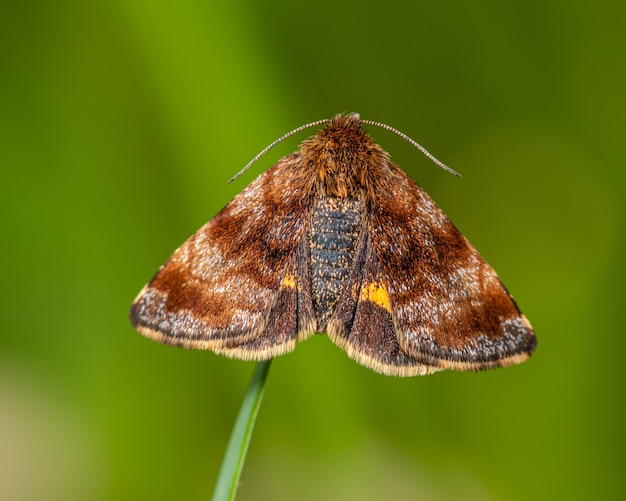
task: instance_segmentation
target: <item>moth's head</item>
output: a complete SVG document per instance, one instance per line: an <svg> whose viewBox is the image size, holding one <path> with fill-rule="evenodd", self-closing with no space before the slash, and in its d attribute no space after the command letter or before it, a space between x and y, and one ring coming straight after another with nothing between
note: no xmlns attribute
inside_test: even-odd
<svg viewBox="0 0 626 501"><path fill-rule="evenodd" d="M366 152L375 145L370 137L362 127L359 115L355 113L347 115L337 115L326 123L328 124L317 133L313 140L318 143L321 150L330 156L342 159L349 157L353 157Z"/></svg>

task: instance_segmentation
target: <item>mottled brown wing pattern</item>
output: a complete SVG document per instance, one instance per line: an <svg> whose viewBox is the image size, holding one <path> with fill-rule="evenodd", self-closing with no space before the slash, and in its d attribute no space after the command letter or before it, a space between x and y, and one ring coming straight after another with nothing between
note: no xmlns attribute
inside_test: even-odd
<svg viewBox="0 0 626 501"><path fill-rule="evenodd" d="M297 253L309 214L310 180L304 179L298 162L299 156L295 154L283 159L255 180L229 203L223 210L178 248L137 297L131 309L131 320L139 332L160 342L194 349L209 349L228 356L246 359L265 359L294 349L299 331L295 308L298 294L293 277L297 266ZM302 338L309 334L300 332Z"/></svg>
<svg viewBox="0 0 626 501"><path fill-rule="evenodd" d="M370 209L369 230L388 293L399 344L406 353L435 370L442 369L477 370L520 363L527 358L537 345L533 330L493 270L448 219L429 196L403 171L389 162L385 167L388 171L375 186Z"/></svg>

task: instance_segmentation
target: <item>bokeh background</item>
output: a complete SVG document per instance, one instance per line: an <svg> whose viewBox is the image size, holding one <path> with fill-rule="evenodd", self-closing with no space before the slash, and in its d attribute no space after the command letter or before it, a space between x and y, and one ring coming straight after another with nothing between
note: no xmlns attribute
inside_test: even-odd
<svg viewBox="0 0 626 501"><path fill-rule="evenodd" d="M136 334L126 318L130 302L170 253L256 176L314 131L303 133L271 151L235 184L225 182L267 144L299 124L356 110L364 118L385 122L412 136L465 177L457 179L440 170L398 137L370 127L373 136L431 195L499 273L538 332L538 352L524 365L486 373L444 373L413 379L385 378L357 365L320 335L273 363L239 492L239 500L452 499L496 500L615 499L623 495L625 458L624 403L625 156L624 121L626 80L624 3L608 0L398 2L317 0L219 1L66 0L21 2L6 0L0 6L1 321L0 326L0 498L4 500L202 500L210 497L226 442L253 368L252 364L159 345Z"/></svg>

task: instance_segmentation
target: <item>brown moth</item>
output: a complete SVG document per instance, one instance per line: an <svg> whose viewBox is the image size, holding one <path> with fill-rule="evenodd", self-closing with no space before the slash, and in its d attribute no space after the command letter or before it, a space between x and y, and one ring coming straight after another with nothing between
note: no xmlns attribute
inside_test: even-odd
<svg viewBox="0 0 626 501"><path fill-rule="evenodd" d="M534 331L496 274L432 200L404 171L390 161L389 155L364 132L363 123L377 125L351 113L309 125L326 124L322 130L251 183L220 212L178 248L136 298L129 314L138 332L159 342L194 349L207 349L226 356L246 360L264 360L293 350L297 343L316 333L323 333L358 362L378 372L398 376L422 375L445 369L480 370L523 363L537 347Z"/></svg>

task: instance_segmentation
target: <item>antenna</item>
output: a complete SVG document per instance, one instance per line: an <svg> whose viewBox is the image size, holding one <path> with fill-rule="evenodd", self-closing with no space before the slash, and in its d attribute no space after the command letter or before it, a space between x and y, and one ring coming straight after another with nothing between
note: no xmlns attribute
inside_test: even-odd
<svg viewBox="0 0 626 501"><path fill-rule="evenodd" d="M271 149L286 139L299 132L308 128L316 126L327 123L331 120L328 119L323 119L306 124L296 128L289 132L284 135L273 142L265 148L250 161L234 176L227 183L231 183L239 177L244 173L257 161Z"/></svg>
<svg viewBox="0 0 626 501"><path fill-rule="evenodd" d="M446 165L435 157L421 145L407 135L396 129L383 123L367 120L358 120L362 124L376 126L382 128L395 134L411 144L435 164L444 170L460 178L461 174Z"/></svg>
<svg viewBox="0 0 626 501"><path fill-rule="evenodd" d="M379 127L391 132L397 135L412 145L439 167L453 175L461 178L461 174L449 167L435 157L421 145L407 135L388 125L379 122L367 120L361 120L358 113L353 113L351 116L358 120L360 124L369 125ZM255 163L271 149L288 138L306 129L320 125L329 123L332 119L322 119L298 127L287 133L276 140L266 147L250 161L235 175L227 183L231 183L244 173Z"/></svg>

